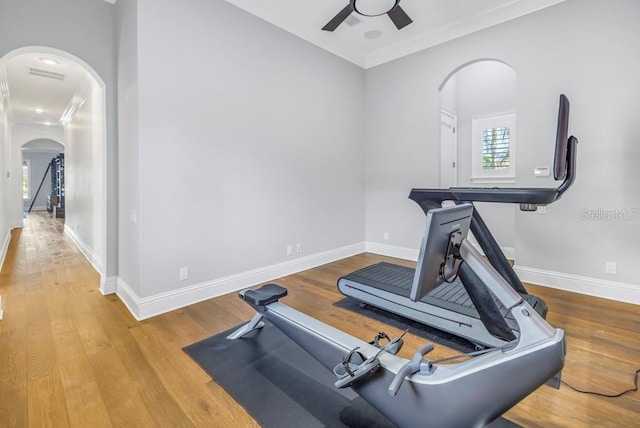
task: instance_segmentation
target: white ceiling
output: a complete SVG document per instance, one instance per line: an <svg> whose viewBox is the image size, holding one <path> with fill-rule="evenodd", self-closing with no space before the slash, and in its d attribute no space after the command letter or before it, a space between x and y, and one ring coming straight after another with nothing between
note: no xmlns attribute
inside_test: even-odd
<svg viewBox="0 0 640 428"><path fill-rule="evenodd" d="M61 119L65 111L72 105L72 101L83 83L89 79L89 74L79 65L65 58L48 53L24 53L9 59L0 71L0 80L4 80L8 89L8 108L11 121L15 124L21 124L33 126L61 126ZM43 61L55 61L56 63L48 64Z"/></svg>
<svg viewBox="0 0 640 428"><path fill-rule="evenodd" d="M344 21L334 32L321 31L322 27L348 4L348 0L225 0L285 30L364 68L368 68L544 8L565 0L401 0L400 5L414 22L401 30L397 30L387 15L376 17L365 17L352 13L360 21L353 26ZM12 123L39 126L59 126L62 115L69 107L83 81L90 78L87 72L79 65L65 58L49 54L24 53L11 58L0 70L0 97L8 95L8 106ZM65 76L62 80L32 75L27 72L31 67ZM364 36L372 31L381 33L378 38L370 39ZM58 64L44 64L43 58L54 59ZM37 113L35 108L41 108L43 112ZM104 0L113 4L117 0Z"/></svg>
<svg viewBox="0 0 640 428"><path fill-rule="evenodd" d="M369 68L398 58L539 10L564 1L565 0L401 0L399 4L414 22L398 31L389 18L385 15L377 17L364 17L354 13L360 22L352 26L344 22L333 32L321 31L322 27L348 4L350 0L225 0L285 30L364 68ZM379 31L382 35L375 39L369 39L364 36L371 31Z"/></svg>

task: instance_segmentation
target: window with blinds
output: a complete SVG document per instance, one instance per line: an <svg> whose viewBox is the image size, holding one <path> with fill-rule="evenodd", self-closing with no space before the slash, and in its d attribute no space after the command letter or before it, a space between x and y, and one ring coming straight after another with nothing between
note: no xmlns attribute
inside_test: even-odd
<svg viewBox="0 0 640 428"><path fill-rule="evenodd" d="M510 164L510 129L507 127L501 127L499 128L488 128L482 130L483 149L482 160L482 166L484 170L491 169L496 169L509 168Z"/></svg>
<svg viewBox="0 0 640 428"><path fill-rule="evenodd" d="M473 117L472 160L472 181L489 183L496 182L515 182L514 156L515 150L514 144L515 140L515 114L502 114L504 115Z"/></svg>

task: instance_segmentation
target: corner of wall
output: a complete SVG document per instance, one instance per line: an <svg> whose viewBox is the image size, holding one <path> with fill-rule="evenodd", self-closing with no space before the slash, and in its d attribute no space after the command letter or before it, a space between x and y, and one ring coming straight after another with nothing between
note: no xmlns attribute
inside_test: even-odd
<svg viewBox="0 0 640 428"><path fill-rule="evenodd" d="M103 295L107 295L117 293L117 285L118 277L114 276L110 277L106 277L101 274L100 285L100 291Z"/></svg>

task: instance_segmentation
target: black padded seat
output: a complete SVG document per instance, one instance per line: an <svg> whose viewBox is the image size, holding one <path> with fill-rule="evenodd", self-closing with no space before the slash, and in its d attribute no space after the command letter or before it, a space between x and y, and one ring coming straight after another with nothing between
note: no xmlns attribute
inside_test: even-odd
<svg viewBox="0 0 640 428"><path fill-rule="evenodd" d="M247 289L240 292L239 295L243 300L255 306L263 306L276 301L287 295L287 289L276 284L267 284L256 290Z"/></svg>

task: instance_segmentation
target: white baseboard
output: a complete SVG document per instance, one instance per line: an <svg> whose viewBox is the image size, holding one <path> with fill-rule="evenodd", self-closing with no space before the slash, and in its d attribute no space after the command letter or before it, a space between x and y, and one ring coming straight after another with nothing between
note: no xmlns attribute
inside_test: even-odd
<svg viewBox="0 0 640 428"><path fill-rule="evenodd" d="M0 249L0 271L2 270L11 239L11 231L14 229L23 227L24 225L22 220L18 221L15 221L9 224L9 227L6 234L1 248Z"/></svg>
<svg viewBox="0 0 640 428"><path fill-rule="evenodd" d="M419 250L385 244L383 244L372 242L366 242L366 251L372 253L392 257L413 261L417 261ZM507 259L514 260L515 256L515 249L511 247L500 247ZM484 253L477 244L473 243L474 247L484 255Z"/></svg>
<svg viewBox="0 0 640 428"><path fill-rule="evenodd" d="M94 253L92 248L91 248L70 228L65 224L64 227L64 232L72 241L84 256L101 276L104 276L104 268L102 260Z"/></svg>
<svg viewBox="0 0 640 428"><path fill-rule="evenodd" d="M117 283L118 277L112 276L114 277L106 277L101 275L100 286L100 292L105 295L113 294L117 292Z"/></svg>
<svg viewBox="0 0 640 428"><path fill-rule="evenodd" d="M521 281L553 288L629 303L640 304L640 285L629 284L604 280L593 278L543 270L521 266L513 266ZM366 252L413 261L417 260L418 250L371 242L366 242ZM502 250L506 257L513 260L515 256L515 249L510 247L503 247Z"/></svg>
<svg viewBox="0 0 640 428"><path fill-rule="evenodd" d="M408 260L416 262L419 254L419 250L385 244L378 243L374 242L366 242L365 248L367 252L380 255Z"/></svg>
<svg viewBox="0 0 640 428"><path fill-rule="evenodd" d="M0 271L1 271L4 264L5 259L11 239L11 230L12 229L8 230L6 235L2 246L0 249Z"/></svg>
<svg viewBox="0 0 640 428"><path fill-rule="evenodd" d="M140 321L148 318L235 291L279 278L365 252L365 243L359 243L353 245L324 252L233 275L146 297L139 297L127 283L119 277L117 281L117 288L116 293L135 318Z"/></svg>
<svg viewBox="0 0 640 428"><path fill-rule="evenodd" d="M524 266L514 266L514 269L522 281L534 284L597 297L624 302L636 304L640 304L640 285L629 284L569 274L543 270Z"/></svg>
<svg viewBox="0 0 640 428"><path fill-rule="evenodd" d="M140 321L145 318L140 316L140 298L122 278L118 277L117 280L117 288L116 293L119 298L124 304L136 320Z"/></svg>

